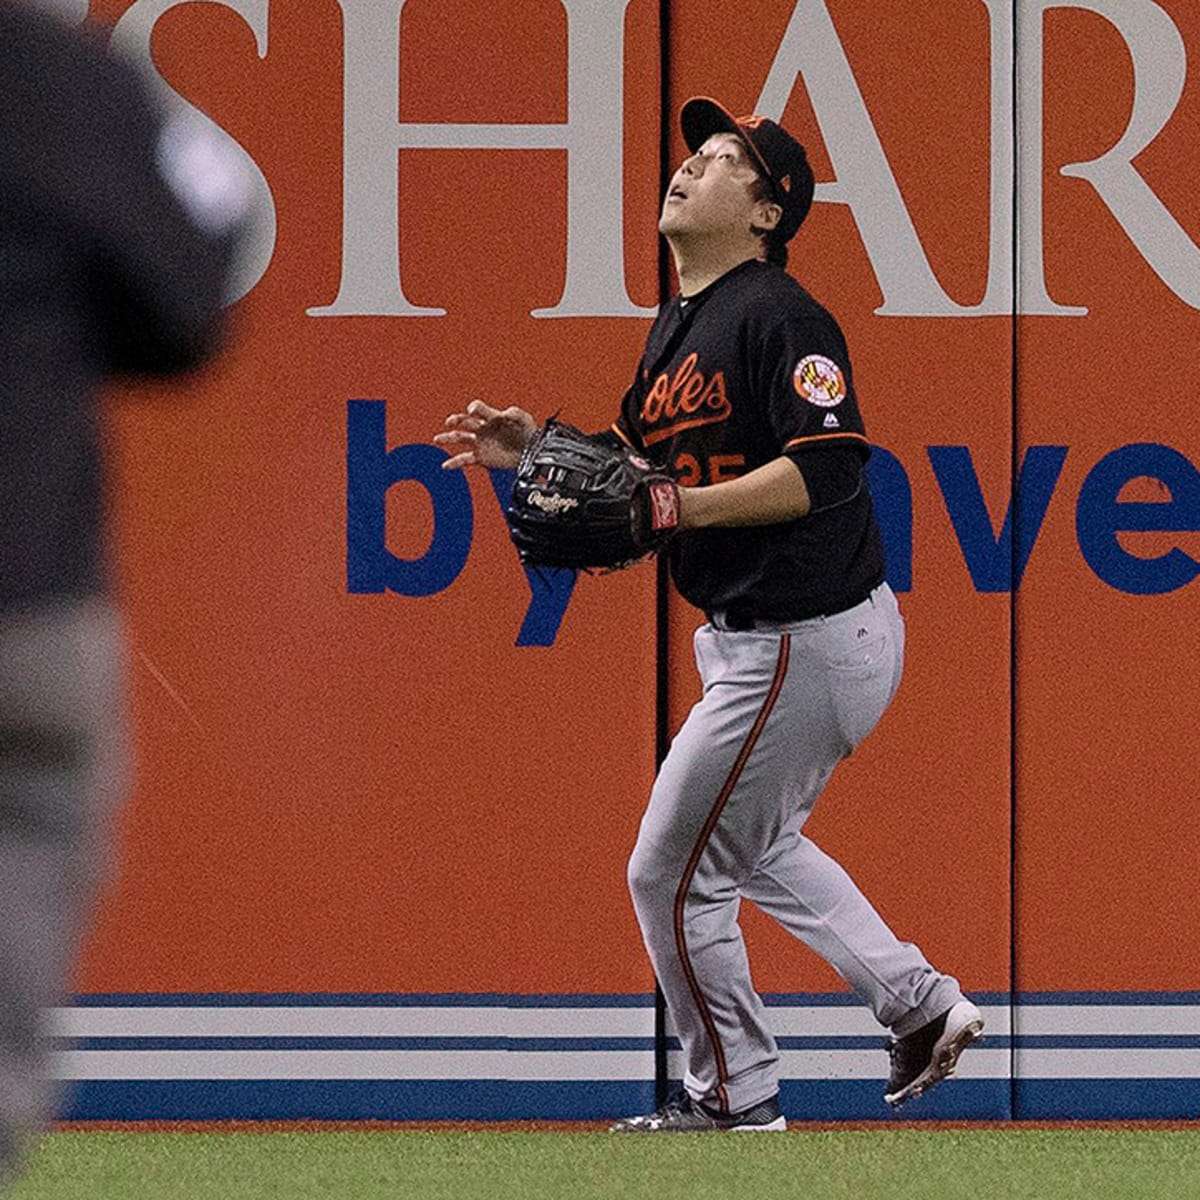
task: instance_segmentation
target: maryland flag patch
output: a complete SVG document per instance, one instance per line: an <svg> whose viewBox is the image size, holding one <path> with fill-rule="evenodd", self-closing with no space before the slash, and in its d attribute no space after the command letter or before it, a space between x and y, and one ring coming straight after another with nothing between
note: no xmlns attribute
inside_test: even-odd
<svg viewBox="0 0 1200 1200"><path fill-rule="evenodd" d="M823 408L831 408L840 404L847 394L845 378L841 369L833 360L821 355L810 355L801 359L796 366L793 375L793 383L798 394L808 402Z"/></svg>

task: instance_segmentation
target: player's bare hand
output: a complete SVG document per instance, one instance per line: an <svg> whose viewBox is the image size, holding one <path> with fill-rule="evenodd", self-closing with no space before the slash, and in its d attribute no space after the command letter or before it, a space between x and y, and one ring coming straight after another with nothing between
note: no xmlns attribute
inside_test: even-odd
<svg viewBox="0 0 1200 1200"><path fill-rule="evenodd" d="M452 414L445 419L446 429L434 436L434 442L456 452L442 464L443 469L459 469L469 466L481 466L487 468L515 468L526 445L537 429L537 423L531 414L515 406L498 410L477 399L471 401L465 412Z"/></svg>

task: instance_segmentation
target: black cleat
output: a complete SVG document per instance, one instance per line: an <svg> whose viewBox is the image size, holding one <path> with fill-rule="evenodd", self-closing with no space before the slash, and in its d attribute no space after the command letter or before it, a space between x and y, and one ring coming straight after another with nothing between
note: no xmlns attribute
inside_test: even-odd
<svg viewBox="0 0 1200 1200"><path fill-rule="evenodd" d="M886 1102L895 1108L920 1095L954 1074L960 1055L971 1043L982 1037L984 1022L979 1009L968 1000L962 1000L935 1019L903 1038L890 1040L888 1048L891 1059L891 1071L885 1095Z"/></svg>
<svg viewBox="0 0 1200 1200"><path fill-rule="evenodd" d="M699 1102L693 1100L684 1089L672 1094L663 1107L654 1113L620 1119L610 1126L610 1132L636 1133L678 1132L754 1132L781 1131L786 1129L786 1121L780 1110L778 1093L750 1108L728 1115L714 1112Z"/></svg>

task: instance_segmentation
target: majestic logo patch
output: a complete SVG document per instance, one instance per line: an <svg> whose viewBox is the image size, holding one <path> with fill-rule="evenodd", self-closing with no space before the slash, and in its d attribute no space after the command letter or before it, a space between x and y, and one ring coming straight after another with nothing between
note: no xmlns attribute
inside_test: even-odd
<svg viewBox="0 0 1200 1200"><path fill-rule="evenodd" d="M847 392L844 376L839 366L832 360L822 355L809 355L799 361L794 371L793 382L796 390L800 396L809 402L820 407L831 408L841 403Z"/></svg>
<svg viewBox="0 0 1200 1200"><path fill-rule="evenodd" d="M573 497L565 497L555 494L550 494L534 491L529 494L528 502L531 506L539 509L551 516L557 516L578 506L579 500Z"/></svg>
<svg viewBox="0 0 1200 1200"><path fill-rule="evenodd" d="M840 428L840 423L836 415L831 412L826 414L823 422L824 428Z"/></svg>

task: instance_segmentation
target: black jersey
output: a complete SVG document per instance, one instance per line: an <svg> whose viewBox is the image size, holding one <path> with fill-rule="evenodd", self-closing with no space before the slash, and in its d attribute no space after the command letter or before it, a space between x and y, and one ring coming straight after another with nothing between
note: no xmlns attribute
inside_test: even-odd
<svg viewBox="0 0 1200 1200"><path fill-rule="evenodd" d="M96 40L22 4L0 0L0 40L6 59L0 78L0 610L57 597L82 597L104 588L100 536L102 512L101 451L95 403L98 388L115 373L167 373L192 367L217 344L222 294L235 233L203 230L189 217L159 167L164 125L135 72L107 55Z"/></svg>
<svg viewBox="0 0 1200 1200"><path fill-rule="evenodd" d="M683 531L670 545L670 565L677 588L688 601L707 612L721 611L743 618L794 620L840 611L864 599L884 578L882 546L862 468L870 452L855 392L845 340L835 319L781 268L750 259L690 298L675 297L663 306L649 334L634 384L625 395L614 431L628 443L667 466L682 486L709 485L735 478L786 454L815 475L837 456L851 465L851 486L839 502L794 521L768 525Z"/></svg>

